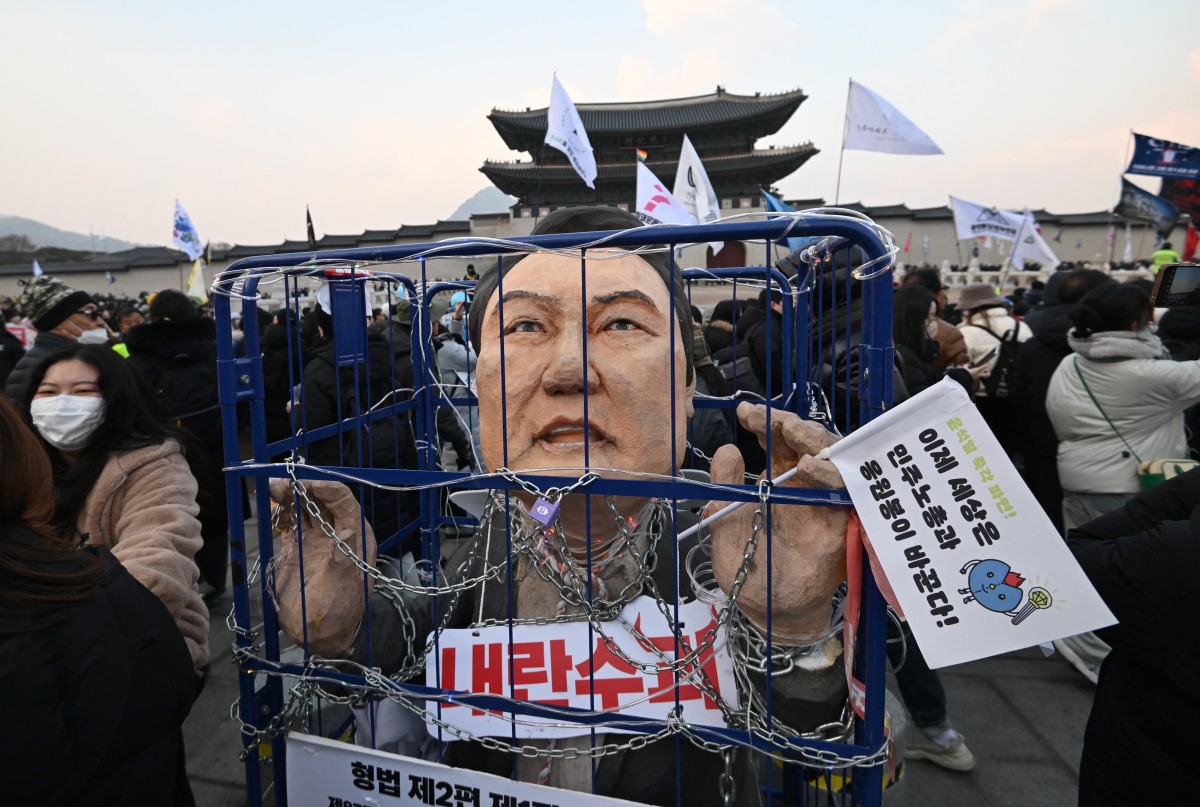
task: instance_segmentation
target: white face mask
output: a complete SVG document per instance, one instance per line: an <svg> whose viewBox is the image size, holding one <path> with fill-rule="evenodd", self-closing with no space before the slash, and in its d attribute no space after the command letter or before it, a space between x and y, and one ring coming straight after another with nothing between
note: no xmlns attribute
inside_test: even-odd
<svg viewBox="0 0 1200 807"><path fill-rule="evenodd" d="M31 402L30 411L34 425L45 440L61 450L77 450L86 446L91 436L104 420L106 401L100 396L87 396L58 395L50 397L36 398Z"/></svg>
<svg viewBox="0 0 1200 807"><path fill-rule="evenodd" d="M938 328L938 324L937 320L930 320L926 322L925 328L927 335L930 339L936 339Z"/></svg>
<svg viewBox="0 0 1200 807"><path fill-rule="evenodd" d="M86 330L82 332L76 341L81 344L106 344L110 338L106 326L101 326L90 330Z"/></svg>

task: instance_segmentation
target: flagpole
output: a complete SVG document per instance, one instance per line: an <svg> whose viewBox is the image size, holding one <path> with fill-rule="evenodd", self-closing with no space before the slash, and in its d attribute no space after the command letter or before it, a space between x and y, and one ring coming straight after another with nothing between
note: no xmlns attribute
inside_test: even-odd
<svg viewBox="0 0 1200 807"><path fill-rule="evenodd" d="M1123 188L1121 181L1128 166L1130 161L1132 148L1134 142L1132 129L1130 129L1127 141L1127 146L1124 159L1121 164L1121 169L1118 176L1118 206L1120 203L1122 190ZM1114 237L1110 246L1107 270L1111 273L1115 255L1115 246L1116 240L1114 231ZM1116 205L1110 209L1109 228L1111 229L1115 228Z"/></svg>
<svg viewBox="0 0 1200 807"><path fill-rule="evenodd" d="M1030 216L1024 214L1023 216L1010 252L1006 258L1006 262L1001 274L999 281L999 293L1003 296L1004 283L1008 273L1013 264L1013 259L1015 252L1020 246L1021 242L1021 238L1027 222Z"/></svg>
<svg viewBox="0 0 1200 807"><path fill-rule="evenodd" d="M538 160L539 166L537 173L537 186L535 194L534 228L536 227L540 213L542 176L545 169L544 157L546 144L543 139ZM549 106L547 113L549 116Z"/></svg>
<svg viewBox="0 0 1200 807"><path fill-rule="evenodd" d="M834 205L837 206L840 201L840 184L841 180L846 138L849 124L849 105L851 100L852 84L852 77L848 79L848 85L846 107L841 145L839 153L839 160L835 193Z"/></svg>

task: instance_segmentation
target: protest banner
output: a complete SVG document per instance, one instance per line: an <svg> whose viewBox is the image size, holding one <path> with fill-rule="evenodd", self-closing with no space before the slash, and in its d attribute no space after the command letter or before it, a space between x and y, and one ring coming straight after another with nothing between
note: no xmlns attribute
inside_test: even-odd
<svg viewBox="0 0 1200 807"><path fill-rule="evenodd" d="M540 625L524 624L481 628L444 630L437 638L438 650L426 659L427 684L441 689L508 696L519 700L666 720L678 700L684 720L690 723L726 727L720 708L693 680L703 675L735 710L738 702L731 660L725 646L724 629L718 628L717 609L696 600L679 606L679 632L685 641L679 643L653 598L640 596L624 608L619 618L606 625L607 639L583 622ZM590 726L572 724L568 716L555 720L522 714L515 723L506 713L491 713L457 703L441 704L441 719L476 735L531 737L567 737L588 734ZM706 645L710 647L699 655L700 665L682 670L677 681L670 663L690 650ZM629 659L658 667L658 672L643 672L631 665L608 644L610 639ZM624 625L628 624L646 638L647 647ZM427 729L437 737L438 727L430 722ZM715 642L704 641L716 629Z"/></svg>
<svg viewBox="0 0 1200 807"><path fill-rule="evenodd" d="M867 424L827 451L841 472L865 530L870 550L882 569L931 669L992 656L1110 625L1116 621L1086 577L960 384L947 378Z"/></svg>
<svg viewBox="0 0 1200 807"><path fill-rule="evenodd" d="M294 807L355 807L397 805L421 805L459 807L617 807L635 803L619 799L525 783L489 774L452 767L293 732L286 738L287 800Z"/></svg>

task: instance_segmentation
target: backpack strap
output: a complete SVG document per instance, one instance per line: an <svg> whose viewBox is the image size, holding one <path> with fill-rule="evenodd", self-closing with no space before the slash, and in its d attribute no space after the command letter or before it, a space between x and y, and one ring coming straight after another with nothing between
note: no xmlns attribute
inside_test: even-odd
<svg viewBox="0 0 1200 807"><path fill-rule="evenodd" d="M1078 356L1074 356L1073 362L1076 373L1092 401L1109 426L1127 448L1138 463L1141 464L1141 460L1137 453L1118 430L1105 411L1101 406L1089 386L1080 369L1078 361Z"/></svg>

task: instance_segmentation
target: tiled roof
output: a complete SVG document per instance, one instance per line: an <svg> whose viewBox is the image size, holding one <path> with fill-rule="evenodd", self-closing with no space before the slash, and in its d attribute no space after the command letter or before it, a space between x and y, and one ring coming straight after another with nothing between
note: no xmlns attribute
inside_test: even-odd
<svg viewBox="0 0 1200 807"><path fill-rule="evenodd" d="M434 226L434 234L453 233L469 233L471 228L469 220L439 220Z"/></svg>
<svg viewBox="0 0 1200 807"><path fill-rule="evenodd" d="M709 157L704 159L704 166L710 177L743 173L748 170L760 170L778 165L801 164L819 151L810 143L797 146L755 150L744 154ZM505 177L526 179L539 177L545 181L568 180L579 177L570 165L550 165L540 166L532 162L497 162L487 161L480 170L490 178ZM620 163L597 165L599 177L610 180L634 182L636 175L636 163L632 160ZM658 161L650 160L645 163L660 179L673 180L677 167L677 161Z"/></svg>
<svg viewBox="0 0 1200 807"><path fill-rule="evenodd" d="M706 95L675 99L629 103L576 104L576 108L589 135L614 134L654 130L658 131L669 130L681 131L719 125L724 126L769 117L779 117L778 126L759 135L774 133L791 116L807 96L799 89L776 94L735 95L718 88L717 92ZM488 117L499 130L535 132L540 138L547 130L547 108L518 111L494 109Z"/></svg>
<svg viewBox="0 0 1200 807"><path fill-rule="evenodd" d="M397 237L397 229L389 229L387 230L365 230L363 234L359 237L359 243L392 243Z"/></svg>
<svg viewBox="0 0 1200 807"><path fill-rule="evenodd" d="M356 247L359 238L359 235L335 235L327 234L318 240L318 247L322 249Z"/></svg>
<svg viewBox="0 0 1200 807"><path fill-rule="evenodd" d="M307 240L300 241L296 240L287 240L274 250L278 253L285 253L311 251Z"/></svg>
<svg viewBox="0 0 1200 807"><path fill-rule="evenodd" d="M402 225L396 233L397 238L405 239L426 238L433 236L435 225Z"/></svg>
<svg viewBox="0 0 1200 807"><path fill-rule="evenodd" d="M259 246L251 245L235 245L225 252L226 259L230 260L234 260L246 257L275 254L278 248L277 245L263 245Z"/></svg>

